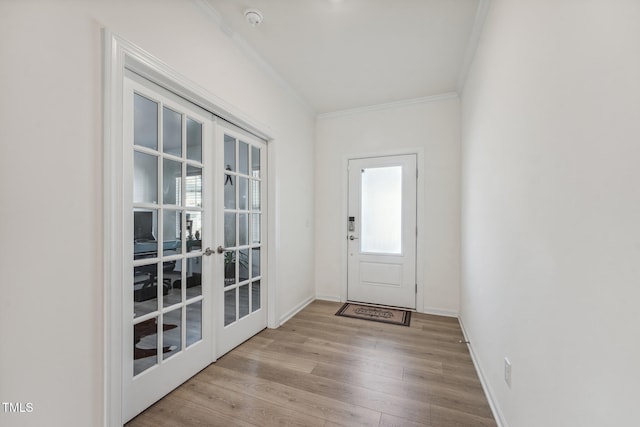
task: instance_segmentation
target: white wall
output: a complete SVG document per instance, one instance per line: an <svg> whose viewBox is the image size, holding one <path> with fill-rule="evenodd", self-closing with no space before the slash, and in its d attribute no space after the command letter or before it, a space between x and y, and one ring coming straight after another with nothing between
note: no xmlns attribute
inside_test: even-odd
<svg viewBox="0 0 640 427"><path fill-rule="evenodd" d="M462 178L462 263L461 316L482 372L504 420L510 427L621 426L638 425L640 370L640 342L638 338L640 289L640 166L640 2L630 0L582 1L493 0L486 25L462 98L463 145ZM503 357L508 356L512 363L512 385L509 389L503 380Z"/></svg>
<svg viewBox="0 0 640 427"><path fill-rule="evenodd" d="M278 238L278 317L313 295L313 161L314 115L256 68L193 2L164 0L70 1L7 0L0 2L0 190L0 272L0 402L32 402L34 410L29 414L9 415L0 410L0 425L25 426L101 426L103 406L103 348L102 217L102 161L101 28L105 26L161 59L172 68L260 123L266 124L277 138L276 147L279 234Z"/></svg>
<svg viewBox="0 0 640 427"><path fill-rule="evenodd" d="M419 202L423 207L423 215L418 217L419 241L418 277L422 276L424 289L424 309L431 312L457 315L459 298L459 182L460 170L459 101L456 97L434 102L427 102L341 115L321 116L317 122L316 144L316 235L316 291L319 298L338 300L346 297L346 197L347 192L346 161L349 156L387 154L398 151L421 150L420 167L424 186L419 189Z"/></svg>

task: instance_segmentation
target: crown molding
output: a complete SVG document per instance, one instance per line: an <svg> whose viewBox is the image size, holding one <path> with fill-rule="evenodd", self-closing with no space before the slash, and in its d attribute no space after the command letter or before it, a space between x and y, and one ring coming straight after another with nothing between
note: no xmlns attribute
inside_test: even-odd
<svg viewBox="0 0 640 427"><path fill-rule="evenodd" d="M476 52L484 27L487 15L489 11L491 3L491 0L479 0L473 25L465 53L462 65L457 80L456 90L458 94L462 94L466 80L474 59Z"/></svg>
<svg viewBox="0 0 640 427"><path fill-rule="evenodd" d="M310 114L315 115L316 111L282 76L277 70L273 68L269 62L265 59L239 34L228 25L222 16L213 6L208 0L193 0L205 13L209 17L218 25L222 32L228 36L238 49L254 62L258 67L262 71L274 82L282 88Z"/></svg>
<svg viewBox="0 0 640 427"><path fill-rule="evenodd" d="M458 93L454 92L447 92L440 94L431 96L407 99L388 103L378 104L367 106L341 110L319 114L317 116L318 119L322 119L342 117L370 112L399 108L413 105L433 103L445 100L454 99L458 98Z"/></svg>

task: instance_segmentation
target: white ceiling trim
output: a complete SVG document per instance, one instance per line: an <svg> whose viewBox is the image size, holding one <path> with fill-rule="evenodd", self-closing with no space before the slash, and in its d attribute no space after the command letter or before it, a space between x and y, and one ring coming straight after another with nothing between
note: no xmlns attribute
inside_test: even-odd
<svg viewBox="0 0 640 427"><path fill-rule="evenodd" d="M316 118L321 119L334 118L348 116L369 112L399 108L413 105L437 102L445 100L458 98L458 93L454 92L445 93L431 96L403 100L394 102L354 108L319 114Z"/></svg>
<svg viewBox="0 0 640 427"><path fill-rule="evenodd" d="M456 87L457 93L461 95L476 52L483 30L487 14L490 8L491 0L479 0L473 26L461 68L458 77Z"/></svg>
<svg viewBox="0 0 640 427"><path fill-rule="evenodd" d="M234 43L234 44L277 84L281 87L293 98L312 115L316 115L316 110L273 68L246 40L232 29L225 21L219 12L206 0L193 0L220 28Z"/></svg>

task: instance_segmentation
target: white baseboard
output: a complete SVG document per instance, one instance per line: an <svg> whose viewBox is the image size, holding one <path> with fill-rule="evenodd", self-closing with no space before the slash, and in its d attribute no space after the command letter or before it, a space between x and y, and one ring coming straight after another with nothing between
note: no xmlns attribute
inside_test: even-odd
<svg viewBox="0 0 640 427"><path fill-rule="evenodd" d="M342 302L340 297L339 296L329 295L323 295L317 294L316 297L316 299L325 301L338 302Z"/></svg>
<svg viewBox="0 0 640 427"><path fill-rule="evenodd" d="M279 326L281 326L312 302L316 299L316 297L312 295L303 301L281 317L279 322Z"/></svg>
<svg viewBox="0 0 640 427"><path fill-rule="evenodd" d="M465 340L469 342L467 345L475 368L491 409L498 427L508 427L497 402L494 397L490 387L480 366L472 345L473 343L465 329L462 319L458 318Z"/></svg>
<svg viewBox="0 0 640 427"><path fill-rule="evenodd" d="M423 307L423 311L420 311L420 313L427 314L442 316L459 318L459 312L454 310L450 310L442 309L431 307Z"/></svg>

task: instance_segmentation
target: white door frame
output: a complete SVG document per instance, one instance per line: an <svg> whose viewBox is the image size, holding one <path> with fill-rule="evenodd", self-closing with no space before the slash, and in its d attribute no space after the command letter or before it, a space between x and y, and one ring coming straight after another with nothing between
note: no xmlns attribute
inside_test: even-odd
<svg viewBox="0 0 640 427"><path fill-rule="evenodd" d="M348 293L348 242L347 238L349 234L347 221L348 215L348 195L349 175L348 171L349 161L364 158L394 156L412 154L416 154L416 163L418 172L416 202L417 206L416 274L417 291L416 296L416 312L424 312L424 268L425 270L423 224L425 224L424 189L424 150L420 148L409 148L407 149L389 150L355 153L344 155L342 161L342 177L341 182L343 193L341 210L343 221L341 231L342 235L340 251L342 255L340 270L343 279L340 296L340 302L346 302Z"/></svg>
<svg viewBox="0 0 640 427"><path fill-rule="evenodd" d="M279 326L276 302L276 249L278 245L279 230L276 215L278 208L278 196L275 176L276 142L275 132L266 125L256 121L175 71L161 61L130 42L112 33L107 29L103 29L103 190L103 278L104 318L103 363L104 399L103 426L122 426L122 300L121 281L124 276L121 251L123 244L123 181L121 175L123 160L123 88L125 69L133 71L151 81L179 95L198 106L243 128L267 142L268 170L273 171L267 176L268 199L267 213L268 217L268 255L267 322L270 329Z"/></svg>

